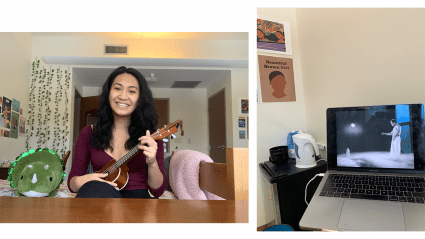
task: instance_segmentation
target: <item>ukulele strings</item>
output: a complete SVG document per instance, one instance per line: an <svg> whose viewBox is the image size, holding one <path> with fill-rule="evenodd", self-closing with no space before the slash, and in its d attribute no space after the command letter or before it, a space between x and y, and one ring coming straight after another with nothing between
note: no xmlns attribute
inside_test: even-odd
<svg viewBox="0 0 425 239"><path fill-rule="evenodd" d="M139 150L138 147L140 144L140 143L134 147L126 154L119 160L104 171L104 173L107 172L111 173L120 167ZM166 127L163 128L165 129L158 130L153 134L150 136L155 137L158 135L161 136L161 132L162 134L164 132ZM168 131L169 133L169 130Z"/></svg>

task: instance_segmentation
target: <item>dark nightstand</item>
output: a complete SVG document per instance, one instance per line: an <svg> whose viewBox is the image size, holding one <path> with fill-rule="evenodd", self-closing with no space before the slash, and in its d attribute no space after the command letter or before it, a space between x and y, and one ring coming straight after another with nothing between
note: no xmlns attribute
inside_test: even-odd
<svg viewBox="0 0 425 239"><path fill-rule="evenodd" d="M3 180L7 179L8 176L8 172L9 168L0 167L0 179L4 179Z"/></svg>
<svg viewBox="0 0 425 239"><path fill-rule="evenodd" d="M287 224L293 227L296 231L301 230L299 227L299 223L307 207L304 198L306 184L317 174L327 172L327 162L322 160L317 162L317 166L310 168L299 168L295 167L295 160L291 158L287 164L280 165L276 165L268 161L260 164L259 165L262 176L261 181L265 200L267 213L271 215L274 220L271 224ZM318 177L309 184L307 192L307 201L310 201L322 178Z"/></svg>

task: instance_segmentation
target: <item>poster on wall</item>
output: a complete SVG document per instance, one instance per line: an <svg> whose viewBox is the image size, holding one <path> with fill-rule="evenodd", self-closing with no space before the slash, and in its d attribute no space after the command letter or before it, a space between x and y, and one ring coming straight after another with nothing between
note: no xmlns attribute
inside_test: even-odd
<svg viewBox="0 0 425 239"><path fill-rule="evenodd" d="M245 117L239 117L238 123L239 127L240 128L245 128L246 122L246 121Z"/></svg>
<svg viewBox="0 0 425 239"><path fill-rule="evenodd" d="M4 137L5 137L9 138L10 132L11 131L5 130L4 131Z"/></svg>
<svg viewBox="0 0 425 239"><path fill-rule="evenodd" d="M239 130L239 139L246 139L246 131L244 130Z"/></svg>
<svg viewBox="0 0 425 239"><path fill-rule="evenodd" d="M4 137L3 129L0 129L0 137Z"/></svg>
<svg viewBox="0 0 425 239"><path fill-rule="evenodd" d="M2 107L3 109L1 117L2 118L1 121L2 125L0 125L2 127L4 127L10 129L10 125L11 111L11 100L5 97L3 97Z"/></svg>
<svg viewBox="0 0 425 239"><path fill-rule="evenodd" d="M249 100L247 99L239 99L240 109L240 114L249 114Z"/></svg>
<svg viewBox="0 0 425 239"><path fill-rule="evenodd" d="M11 119L11 123L10 138L14 138L17 139L18 137L18 129L19 117L19 113L13 111L12 114Z"/></svg>
<svg viewBox="0 0 425 239"><path fill-rule="evenodd" d="M293 59L289 58L285 58L266 56L259 55L258 59L260 78L260 83L262 99L263 102L285 102L296 101L295 89L294 76L293 63Z"/></svg>
<svg viewBox="0 0 425 239"><path fill-rule="evenodd" d="M20 137L25 136L25 121L26 121L24 117L20 116L19 125L19 135Z"/></svg>
<svg viewBox="0 0 425 239"><path fill-rule="evenodd" d="M290 34L290 26L288 22L281 22L269 19L262 17L257 17L257 51L282 54L292 55L291 39Z"/></svg>
<svg viewBox="0 0 425 239"><path fill-rule="evenodd" d="M12 101L12 110L16 112L19 112L20 110L20 102L18 100L14 99Z"/></svg>

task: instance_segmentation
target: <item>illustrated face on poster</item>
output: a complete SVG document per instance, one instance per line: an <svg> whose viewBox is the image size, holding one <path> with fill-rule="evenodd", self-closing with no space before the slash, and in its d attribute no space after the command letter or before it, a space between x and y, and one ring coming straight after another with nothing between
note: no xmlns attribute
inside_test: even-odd
<svg viewBox="0 0 425 239"><path fill-rule="evenodd" d="M293 65L293 60L290 58L282 58L266 56L259 55L258 58L260 77L260 82L262 98L262 102L283 102L296 101L294 78Z"/></svg>
<svg viewBox="0 0 425 239"><path fill-rule="evenodd" d="M11 110L11 100L5 97L3 97L2 108L3 106L3 114L2 119L3 117L3 122L4 126L2 126L10 129Z"/></svg>
<svg viewBox="0 0 425 239"><path fill-rule="evenodd" d="M4 131L4 137L5 137L9 138L10 132L11 131L5 130Z"/></svg>

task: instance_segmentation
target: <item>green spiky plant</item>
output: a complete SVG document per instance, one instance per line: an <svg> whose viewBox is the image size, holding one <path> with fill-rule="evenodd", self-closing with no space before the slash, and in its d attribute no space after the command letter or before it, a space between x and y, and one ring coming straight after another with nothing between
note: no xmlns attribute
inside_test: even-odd
<svg viewBox="0 0 425 239"><path fill-rule="evenodd" d="M60 68L47 70L44 66L40 64L40 60L37 60L32 63L32 70L29 100L29 117L27 121L28 126L26 130L26 148L27 152L31 146L39 148L46 147L52 147L59 154L63 156L67 150L66 144L67 145L69 133L68 94L70 87L70 72L66 71L64 76ZM63 115L59 110L59 102L65 101L65 110ZM57 83L54 90L52 86L53 78L56 78ZM55 104L53 109L50 108L50 102ZM56 94L55 95L54 103L52 97L52 93ZM54 110L53 116L52 114L52 110Z"/></svg>

